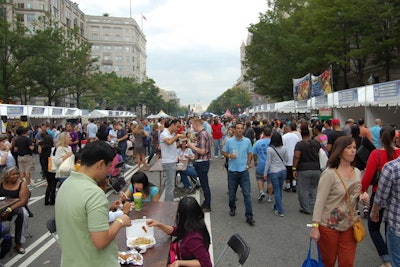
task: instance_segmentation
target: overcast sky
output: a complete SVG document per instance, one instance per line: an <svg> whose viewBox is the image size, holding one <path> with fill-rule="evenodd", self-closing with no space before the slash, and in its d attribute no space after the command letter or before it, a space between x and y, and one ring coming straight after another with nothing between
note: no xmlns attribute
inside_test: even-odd
<svg viewBox="0 0 400 267"><path fill-rule="evenodd" d="M100 15L107 13L114 17L133 17L139 25L143 25L143 31L147 40L147 76L153 79L160 88L175 91L180 99L183 105L200 103L204 108L227 89L232 87L240 76L240 46L247 37L247 27L259 21L259 13L264 13L267 8L266 0L203 0L199 1L187 0L131 0L132 6L129 0L75 0L84 13L90 15ZM142 19L142 14L146 19Z"/></svg>

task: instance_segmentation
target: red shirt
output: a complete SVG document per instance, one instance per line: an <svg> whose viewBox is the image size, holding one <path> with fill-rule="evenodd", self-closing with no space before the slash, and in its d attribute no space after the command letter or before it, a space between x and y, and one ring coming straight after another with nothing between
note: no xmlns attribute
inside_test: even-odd
<svg viewBox="0 0 400 267"><path fill-rule="evenodd" d="M366 192L368 189L378 166L378 150L379 152L379 165L380 171L381 171L383 167L388 161L387 153L386 150L382 149L376 149L371 152L371 153L368 159L366 168L362 180L362 192ZM400 156L400 149L395 149L393 156L393 160ZM378 187L378 184L377 184L373 186L372 191L375 193Z"/></svg>
<svg viewBox="0 0 400 267"><path fill-rule="evenodd" d="M213 139L217 140L222 139L223 134L222 133L222 124L218 123L218 124L213 123L212 125L211 123L212 131L212 135Z"/></svg>

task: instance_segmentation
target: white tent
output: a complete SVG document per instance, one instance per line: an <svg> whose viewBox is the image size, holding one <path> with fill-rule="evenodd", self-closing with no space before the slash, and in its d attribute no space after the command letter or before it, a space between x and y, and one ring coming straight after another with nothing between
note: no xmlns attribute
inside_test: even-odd
<svg viewBox="0 0 400 267"><path fill-rule="evenodd" d="M155 115L150 115L154 117L151 118L167 118L171 117L167 114L162 110L157 114Z"/></svg>

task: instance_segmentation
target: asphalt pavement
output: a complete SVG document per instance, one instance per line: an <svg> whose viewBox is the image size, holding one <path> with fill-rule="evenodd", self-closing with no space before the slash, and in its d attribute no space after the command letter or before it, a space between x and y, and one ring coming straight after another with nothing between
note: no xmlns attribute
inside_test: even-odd
<svg viewBox="0 0 400 267"><path fill-rule="evenodd" d="M237 194L238 201L237 205L236 216L230 218L229 214L226 171L223 167L224 160L212 158L209 175L212 198L211 206L212 212L206 214L206 220L212 236L212 244L210 251L214 260L219 256L230 236L236 233L240 234L250 246L250 254L244 266L259 267L269 266L284 267L294 267L301 266L307 255L310 229L305 226L311 222L311 215L300 214L297 193L289 193L283 192L283 204L285 211L285 217L275 216L272 209L273 203L267 203L266 198L262 203L257 202L258 191L255 179L254 166L250 169L252 189L251 187L252 203L255 222L254 226L248 225L245 220L243 198L239 187ZM60 266L61 249L46 229L46 221L54 215L54 206L44 206L45 181L41 178L38 156L35 155L36 166L33 176L37 184L33 187L29 206L34 215L29 221L29 232L32 237L28 237L25 246L26 254L22 255L13 252L0 261L0 266ZM380 266L380 259L368 235L365 240L358 245L355 266L368 267ZM232 250L228 249L224 255L219 266L238 266L237 257ZM158 186L159 180L159 173L147 172L150 181ZM127 180L137 170L136 165L124 172ZM107 194L110 202L116 199L117 195L111 191ZM198 190L193 195L201 202L202 191ZM316 247L314 246L312 255L316 258ZM363 225L367 226L366 219ZM154 158L150 165L154 163Z"/></svg>

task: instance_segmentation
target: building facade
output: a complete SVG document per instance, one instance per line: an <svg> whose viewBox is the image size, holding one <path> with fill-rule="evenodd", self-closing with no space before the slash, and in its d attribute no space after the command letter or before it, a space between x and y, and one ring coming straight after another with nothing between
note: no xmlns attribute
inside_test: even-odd
<svg viewBox="0 0 400 267"><path fill-rule="evenodd" d="M118 76L125 77L134 77L141 83L146 75L146 38L139 26L133 18L126 18L103 16L98 16L86 15L86 36L89 42L92 43L92 50L91 57L95 59L100 71L106 73L115 72Z"/></svg>

